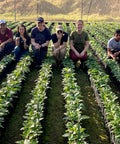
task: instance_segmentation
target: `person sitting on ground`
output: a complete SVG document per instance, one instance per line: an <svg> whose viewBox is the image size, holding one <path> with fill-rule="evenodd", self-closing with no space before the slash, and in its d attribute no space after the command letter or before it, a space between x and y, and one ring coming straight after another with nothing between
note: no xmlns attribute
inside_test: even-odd
<svg viewBox="0 0 120 144"><path fill-rule="evenodd" d="M15 37L15 41L16 47L15 45L14 51L16 62L18 62L23 55L28 54L29 50L30 42L30 38L26 31L26 27L22 24L21 24L17 26L17 33Z"/></svg>
<svg viewBox="0 0 120 144"><path fill-rule="evenodd" d="M7 28L7 24L5 20L0 20L0 45L1 43L0 48L0 60L6 55L10 54L13 49L14 49L15 45L13 38L13 33L11 29L9 28Z"/></svg>
<svg viewBox="0 0 120 144"><path fill-rule="evenodd" d="M107 51L109 58L111 58L115 60L120 62L120 29L117 29L115 32L114 37L111 38L108 42L107 47Z"/></svg>
<svg viewBox="0 0 120 144"><path fill-rule="evenodd" d="M41 17L40 16L37 20L36 25L37 26L33 28L31 32L31 38L32 48L34 52L35 61L36 63L35 62L35 67L39 69L42 63L43 59L44 58L46 57L48 48L48 45L51 39L51 35L49 29L45 26L44 19Z"/></svg>
<svg viewBox="0 0 120 144"><path fill-rule="evenodd" d="M89 39L88 34L84 31L83 30L84 22L82 20L78 20L76 23L76 27L77 29L75 31L71 32L70 37L70 49L69 54L71 59L74 61L74 62L76 66L79 61L79 65L80 63L83 68L84 64L84 61L88 60L87 59L87 51L89 47Z"/></svg>
<svg viewBox="0 0 120 144"><path fill-rule="evenodd" d="M53 52L53 55L56 59L56 63L57 65L61 65L62 60L64 59L67 51L67 46L68 34L65 32L64 31L62 25L58 25L56 28L56 33L53 33L52 36L52 40L53 44L52 48Z"/></svg>

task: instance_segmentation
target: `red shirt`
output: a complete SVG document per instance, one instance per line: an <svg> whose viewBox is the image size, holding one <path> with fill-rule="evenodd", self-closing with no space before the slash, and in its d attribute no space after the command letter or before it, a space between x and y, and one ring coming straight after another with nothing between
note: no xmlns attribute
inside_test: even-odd
<svg viewBox="0 0 120 144"><path fill-rule="evenodd" d="M6 28L6 30L4 34L1 34L1 28L0 31L0 43L2 43L10 38L11 38L13 43L14 43L13 37L13 33L11 29L10 28Z"/></svg>

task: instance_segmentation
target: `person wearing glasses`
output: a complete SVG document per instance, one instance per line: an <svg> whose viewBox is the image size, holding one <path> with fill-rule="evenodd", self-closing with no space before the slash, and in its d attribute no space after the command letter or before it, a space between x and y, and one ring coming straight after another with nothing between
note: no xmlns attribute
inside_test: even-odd
<svg viewBox="0 0 120 144"><path fill-rule="evenodd" d="M66 51L67 47L68 35L65 31L64 33L63 26L62 25L58 25L56 28L56 32L52 34L52 40L53 44L52 48L53 52L53 56L55 57L56 61L56 66L61 66L62 62L62 61L65 57L67 50Z"/></svg>
<svg viewBox="0 0 120 144"><path fill-rule="evenodd" d="M84 31L83 30L84 22L82 20L78 20L77 22L76 20L76 30L72 32L71 31L70 38L70 50L69 55L70 53L70 58L74 61L76 68L84 68L84 61L88 60L87 59L87 51L89 47L89 39L88 34Z"/></svg>
<svg viewBox="0 0 120 144"><path fill-rule="evenodd" d="M10 54L11 52L14 48L15 47L15 43L13 39L13 33L11 29L7 27L7 22L4 20L0 20L0 60L6 55Z"/></svg>
<svg viewBox="0 0 120 144"><path fill-rule="evenodd" d="M45 58L47 55L48 45L51 39L51 35L49 29L45 26L44 19L41 17L39 17L36 22L36 27L33 28L31 32L31 40L32 48L34 53L35 63L35 67L39 69L42 63L44 57Z"/></svg>

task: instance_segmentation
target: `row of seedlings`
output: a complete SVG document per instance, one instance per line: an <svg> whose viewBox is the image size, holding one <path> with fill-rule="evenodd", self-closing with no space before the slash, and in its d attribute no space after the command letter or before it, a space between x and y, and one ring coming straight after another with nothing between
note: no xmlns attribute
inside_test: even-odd
<svg viewBox="0 0 120 144"><path fill-rule="evenodd" d="M117 80L119 83L120 81L120 68L117 62L118 61L116 61L112 59L108 59L108 56L105 50L101 47L100 43L93 38L89 35L91 47L95 54L99 59L102 64L103 64L106 69L109 68L111 71L113 75Z"/></svg>
<svg viewBox="0 0 120 144"><path fill-rule="evenodd" d="M103 114L106 125L110 133L111 141L111 142L115 144L119 144L120 142L120 110L119 103L117 101L118 97L113 93L109 85L108 86L109 77L106 73L102 71L100 67L97 63L95 59L93 58L93 54L89 52L89 56L87 61L86 64L88 66L89 70L88 69L88 74L90 77L91 84L93 88L99 107L100 106L102 114Z"/></svg>
<svg viewBox="0 0 120 144"><path fill-rule="evenodd" d="M85 128L82 128L82 120L89 118L88 116L84 115L82 115L82 111L84 108L82 97L81 95L79 86L77 85L74 70L74 66L73 61L67 58L63 62L64 67L62 71L63 81L62 80L63 86L63 95L66 103L65 105L66 111L64 119L65 119L66 123L66 128L67 128L64 135L63 136L68 138L68 143L71 144L86 144L87 142L85 140L87 136L88 138L88 134L85 133Z"/></svg>
<svg viewBox="0 0 120 144"><path fill-rule="evenodd" d="M32 28L36 26L36 24L34 23L29 24L31 25L26 26L26 30L29 34L30 33Z"/></svg>
<svg viewBox="0 0 120 144"><path fill-rule="evenodd" d="M87 24L86 22L85 27L85 28L91 35L93 37L106 49L106 45L108 41L109 40L105 38L101 33L96 30L95 29L91 24Z"/></svg>
<svg viewBox="0 0 120 144"><path fill-rule="evenodd" d="M39 76L36 82L36 84L35 88L31 92L33 96L31 100L26 106L26 112L24 118L23 127L21 128L22 132L22 140L16 142L16 143L23 144L36 144L40 141L38 141L38 137L41 135L42 131L41 120L43 120L43 115L45 99L47 98L46 93L49 87L50 80L52 75L52 64L49 58L47 58L42 65L42 67L39 72Z"/></svg>
<svg viewBox="0 0 120 144"><path fill-rule="evenodd" d="M14 36L17 32L17 26L20 24L24 24L25 28L26 27L30 25L30 22L25 22L27 23L23 22L16 22L16 25L15 23L14 27L11 28Z"/></svg>
<svg viewBox="0 0 120 144"><path fill-rule="evenodd" d="M0 61L0 76L1 74L8 65L12 63L11 62L15 60L12 54L10 54L6 56Z"/></svg>
<svg viewBox="0 0 120 144"><path fill-rule="evenodd" d="M99 37L99 36L103 38L105 36L103 36L99 33L94 30L94 28L93 28L89 25L90 26L86 25L89 30L87 30L91 33L89 34L90 40L90 42L92 47L91 47L93 51L102 63L106 69L107 68L110 69L110 70L114 76L116 78L119 83L120 81L120 72L118 63L114 60L112 59L108 59L108 56L106 51L101 45L97 40L96 42L96 38L95 40L93 36L92 38L93 34L94 34Z"/></svg>
<svg viewBox="0 0 120 144"><path fill-rule="evenodd" d="M107 30L114 34L115 30L120 28L120 24L119 23L115 23L111 22L113 23L98 23L98 24L103 26L101 27L103 27Z"/></svg>
<svg viewBox="0 0 120 144"><path fill-rule="evenodd" d="M77 28L75 26L72 22L70 23L69 24L70 30L73 31Z"/></svg>
<svg viewBox="0 0 120 144"><path fill-rule="evenodd" d="M20 22L15 22L10 24L9 25L7 21L7 27L9 27L11 29L15 29L16 27L19 23Z"/></svg>
<svg viewBox="0 0 120 144"><path fill-rule="evenodd" d="M103 37L104 36L108 39L112 38L113 37L113 33L112 33L104 28L102 25L97 23L98 24L93 24L92 27L93 25L93 29L94 27L96 31L97 29L102 35L103 33Z"/></svg>
<svg viewBox="0 0 120 144"><path fill-rule="evenodd" d="M9 107L13 106L12 105L13 99L18 97L17 95L21 90L22 85L21 87L21 85L23 80L25 80L26 74L27 73L30 71L29 67L31 64L32 60L30 56L28 55L27 57L23 57L23 59L21 59L21 61L17 64L16 68L12 73L7 76L7 80L1 84L2 86L2 88L0 90L0 128L3 128L2 123L3 125L4 119L4 118L9 112Z"/></svg>

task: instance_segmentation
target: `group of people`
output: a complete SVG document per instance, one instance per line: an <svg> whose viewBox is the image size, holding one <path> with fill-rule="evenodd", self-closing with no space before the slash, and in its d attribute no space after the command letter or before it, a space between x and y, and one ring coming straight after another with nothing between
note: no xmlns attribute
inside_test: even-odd
<svg viewBox="0 0 120 144"><path fill-rule="evenodd" d="M68 33L64 31L62 25L58 25L56 28L56 32L51 35L50 31L45 25L44 19L41 17L39 17L36 22L36 27L34 27L31 31L31 37L27 34L26 28L23 24L19 24L17 27L17 32L15 36L15 41L13 38L13 34L11 29L7 27L7 24L5 20L0 20L0 58L1 60L3 56L10 54L14 49L14 53L16 61L18 62L22 56L28 54L29 52L29 48L30 44L32 45L32 49L34 53L35 67L39 69L41 65L44 58L46 57L50 40L52 39L53 44L52 48L53 54L53 56L56 60L56 64L57 66L61 65L62 61L65 57L67 51ZM69 39L69 43L70 47L69 55L75 64L75 65L80 61L80 65L84 65L84 61L88 60L87 59L87 51L89 47L89 39L88 34L84 31L83 30L84 23L82 20L78 20L77 22L76 20L76 30L71 32ZM114 37L109 40L107 48L108 54L110 57L116 60L119 60L120 54L120 28L115 31Z"/></svg>

